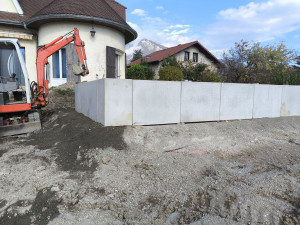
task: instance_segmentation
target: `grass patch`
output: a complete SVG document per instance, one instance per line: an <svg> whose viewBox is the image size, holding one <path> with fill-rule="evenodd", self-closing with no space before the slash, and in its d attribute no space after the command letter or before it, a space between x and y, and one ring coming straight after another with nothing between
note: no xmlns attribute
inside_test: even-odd
<svg viewBox="0 0 300 225"><path fill-rule="evenodd" d="M61 95L73 95L74 94L74 90L70 88L64 89L56 88L55 87L54 92Z"/></svg>

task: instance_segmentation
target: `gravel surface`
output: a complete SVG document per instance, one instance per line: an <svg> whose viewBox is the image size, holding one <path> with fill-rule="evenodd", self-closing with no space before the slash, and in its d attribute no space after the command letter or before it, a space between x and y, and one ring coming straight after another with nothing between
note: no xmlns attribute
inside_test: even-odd
<svg viewBox="0 0 300 225"><path fill-rule="evenodd" d="M42 112L43 120L43 130L38 133L27 136L0 139L0 224L56 224L189 224L193 225L218 224L300 224L300 117L293 117L220 122L151 126L121 127L103 127L71 109L54 109Z"/></svg>

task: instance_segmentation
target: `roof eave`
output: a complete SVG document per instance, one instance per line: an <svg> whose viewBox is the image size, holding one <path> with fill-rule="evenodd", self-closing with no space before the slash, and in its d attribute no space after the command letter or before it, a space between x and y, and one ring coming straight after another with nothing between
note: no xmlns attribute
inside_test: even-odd
<svg viewBox="0 0 300 225"><path fill-rule="evenodd" d="M194 45L196 44L197 45L202 49L208 53L213 61L215 61L215 63L221 67L225 65L213 54L201 44L198 42L197 41Z"/></svg>
<svg viewBox="0 0 300 225"><path fill-rule="evenodd" d="M19 21L7 20L0 19L0 24L3 25L10 25L19 26L23 26L23 22Z"/></svg>
<svg viewBox="0 0 300 225"><path fill-rule="evenodd" d="M39 22L48 22L52 20L59 19L69 19L86 22L87 21L93 21L93 22L115 27L122 31L125 31L125 42L126 44L136 39L138 35L136 31L128 25L123 24L121 23L106 19L97 17L80 15L66 14L51 14L47 15L44 15L32 17L25 21L27 26L29 26Z"/></svg>

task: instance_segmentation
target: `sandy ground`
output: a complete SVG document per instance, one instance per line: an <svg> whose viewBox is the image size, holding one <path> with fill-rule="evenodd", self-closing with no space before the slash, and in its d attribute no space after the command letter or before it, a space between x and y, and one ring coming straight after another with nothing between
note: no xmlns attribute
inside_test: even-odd
<svg viewBox="0 0 300 225"><path fill-rule="evenodd" d="M118 127L103 127L71 109L52 109L42 111L43 123L43 130L38 133L27 136L0 139L0 225L17 224L154 224L190 224L195 225L208 224L300 224L300 117L219 122L154 126Z"/></svg>

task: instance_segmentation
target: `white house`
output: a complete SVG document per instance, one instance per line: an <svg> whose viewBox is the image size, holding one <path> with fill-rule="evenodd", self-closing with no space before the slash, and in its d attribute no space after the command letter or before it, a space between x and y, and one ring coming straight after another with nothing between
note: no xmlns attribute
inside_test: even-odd
<svg viewBox="0 0 300 225"><path fill-rule="evenodd" d="M47 70L49 75L50 86L56 86L64 83L68 81L91 80L106 78L125 78L126 57L125 52L125 44L129 43L137 38L137 32L126 23L126 8L114 0L0 0L0 38L17 38L24 54L27 68L31 81L36 81L36 54L37 46L46 44L60 36L65 34L77 27L81 37L85 44L87 58L87 62L90 73L87 77L81 78L73 75L71 64L78 60L75 47L71 44L57 52L49 58L49 66ZM5 60L5 54L0 51L1 60Z"/></svg>
<svg viewBox="0 0 300 225"><path fill-rule="evenodd" d="M176 56L177 61L181 62L190 60L194 63L208 64L211 70L217 70L224 66L213 54L197 41L179 45L162 50L154 52L144 57L143 56L143 61L147 62L149 66L155 73L155 77L157 80L159 71L162 65L163 60L170 56ZM137 64L141 64L141 59L137 59L139 60L134 61L127 65L127 68Z"/></svg>

